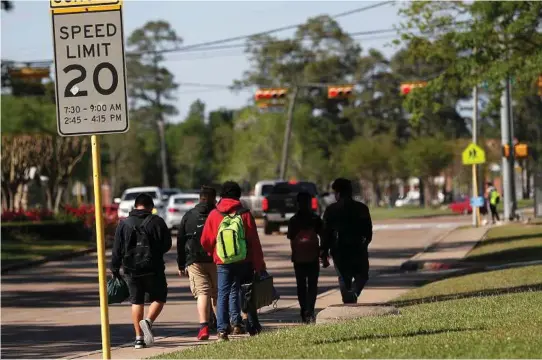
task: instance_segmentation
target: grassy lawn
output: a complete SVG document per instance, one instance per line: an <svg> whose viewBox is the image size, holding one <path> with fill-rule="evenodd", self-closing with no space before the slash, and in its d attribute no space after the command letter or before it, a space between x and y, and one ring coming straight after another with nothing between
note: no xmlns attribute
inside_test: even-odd
<svg viewBox="0 0 542 360"><path fill-rule="evenodd" d="M175 359L180 358L367 358L538 358L542 355L542 338L539 333L542 323L542 292L528 292L490 297L478 297L442 302L437 302L401 308L401 315L369 318L331 325L301 326L263 334L256 338L226 343L218 343L187 349L183 351L161 355L155 358Z"/></svg>
<svg viewBox="0 0 542 360"><path fill-rule="evenodd" d="M426 301L434 301L440 298L447 297L452 294L457 297L474 295L474 293L481 292L491 293L504 292L508 289L535 286L542 287L542 265L533 265L524 267L498 270L455 277L431 283L420 288L414 289L398 298L396 302L400 303L406 300L423 299Z"/></svg>
<svg viewBox="0 0 542 360"><path fill-rule="evenodd" d="M466 262L494 263L509 263L523 261L542 260L542 225L526 226L522 224L509 225L493 228L489 230L487 238L481 242L469 253L465 259Z"/></svg>
<svg viewBox="0 0 542 360"><path fill-rule="evenodd" d="M1 241L1 260L3 265L5 265L17 262L42 259L44 257L64 252L80 250L90 247L93 243L77 241L70 242L62 241L50 241L31 239L22 239L18 241Z"/></svg>
<svg viewBox="0 0 542 360"><path fill-rule="evenodd" d="M454 215L455 214L448 209L432 208L409 207L393 208L383 208L370 208L372 220L398 219L413 218L436 216Z"/></svg>

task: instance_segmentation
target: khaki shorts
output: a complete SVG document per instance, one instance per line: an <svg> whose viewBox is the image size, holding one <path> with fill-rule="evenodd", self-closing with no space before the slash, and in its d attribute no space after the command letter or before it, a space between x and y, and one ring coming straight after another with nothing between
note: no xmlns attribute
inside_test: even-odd
<svg viewBox="0 0 542 360"><path fill-rule="evenodd" d="M188 272L190 284L190 289L195 298L199 296L210 296L215 299L217 298L217 269L215 263L195 263L188 266Z"/></svg>

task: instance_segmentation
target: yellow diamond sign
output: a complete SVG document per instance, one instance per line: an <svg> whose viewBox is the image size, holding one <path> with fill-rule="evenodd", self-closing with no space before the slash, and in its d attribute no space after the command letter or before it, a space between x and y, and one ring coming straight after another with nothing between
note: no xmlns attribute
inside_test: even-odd
<svg viewBox="0 0 542 360"><path fill-rule="evenodd" d="M462 161L464 165L468 165L481 164L485 163L486 161L485 151L480 147L475 144L471 143L465 149L462 154Z"/></svg>

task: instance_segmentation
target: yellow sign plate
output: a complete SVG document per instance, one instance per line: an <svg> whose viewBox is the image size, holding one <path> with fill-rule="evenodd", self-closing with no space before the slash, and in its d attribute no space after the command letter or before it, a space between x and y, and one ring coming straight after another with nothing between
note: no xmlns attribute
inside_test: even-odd
<svg viewBox="0 0 542 360"><path fill-rule="evenodd" d="M122 5L122 0L50 0L50 8L54 9L65 8L69 8L86 7L92 6L115 5Z"/></svg>
<svg viewBox="0 0 542 360"><path fill-rule="evenodd" d="M486 155L484 150L480 147L472 143L466 147L462 154L462 161L464 165L482 164L486 162Z"/></svg>

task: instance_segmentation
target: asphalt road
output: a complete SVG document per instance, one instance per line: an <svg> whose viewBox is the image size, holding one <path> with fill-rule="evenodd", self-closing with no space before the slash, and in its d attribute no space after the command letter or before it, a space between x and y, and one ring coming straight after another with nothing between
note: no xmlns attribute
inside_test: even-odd
<svg viewBox="0 0 542 360"><path fill-rule="evenodd" d="M62 262L52 262L36 268L24 270L2 277L2 325L1 330L2 358L51 358L72 357L101 349L97 269L95 254ZM422 250L433 240L442 236L456 226L468 223L470 218L453 218L389 221L376 223L374 239L370 247L371 272L397 268L403 262ZM197 328L197 320L195 302L190 293L187 280L176 277L175 248L167 256L167 271L169 287L168 302L155 327L157 336L167 336ZM289 244L284 235L265 236L260 234L269 271L275 278L276 287L281 295L279 306L291 303L296 300L293 269L289 259ZM110 306L109 311L112 346L118 346L133 341L133 331L131 326L129 305L122 304ZM322 271L319 284L320 293L336 288L337 280L331 267Z"/></svg>

